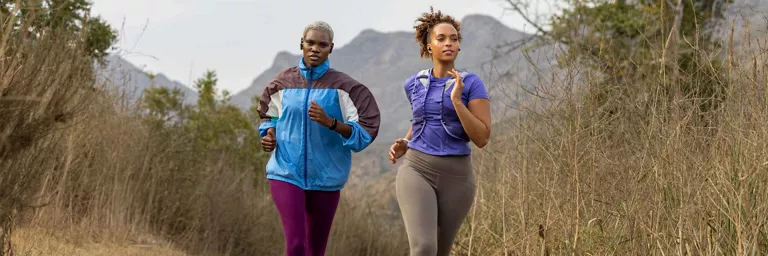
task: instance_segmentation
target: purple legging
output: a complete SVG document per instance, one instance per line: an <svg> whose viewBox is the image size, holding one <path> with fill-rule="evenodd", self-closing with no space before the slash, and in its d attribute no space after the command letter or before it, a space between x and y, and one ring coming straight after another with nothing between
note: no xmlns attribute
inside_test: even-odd
<svg viewBox="0 0 768 256"><path fill-rule="evenodd" d="M338 204L340 196L340 191L306 191L295 185L283 181L269 180L270 190L274 202L281 217L285 240L287 256L320 256L324 255L333 220Z"/></svg>

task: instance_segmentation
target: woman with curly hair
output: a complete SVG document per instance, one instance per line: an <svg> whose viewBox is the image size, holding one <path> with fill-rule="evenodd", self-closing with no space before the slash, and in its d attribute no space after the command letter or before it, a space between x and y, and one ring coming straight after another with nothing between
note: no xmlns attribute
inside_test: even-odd
<svg viewBox="0 0 768 256"><path fill-rule="evenodd" d="M405 138L397 139L390 149L389 157L393 164L401 157L405 155L405 162L398 172L396 179L396 190L397 198L408 236L411 256L422 255L449 255L453 241L473 203L476 192L475 176L472 170L470 141L481 149L489 142L491 121L489 97L481 79L473 73L454 70L454 64L460 50L460 24L452 17L431 9L416 20L415 37L421 48L421 58L432 58L433 67L419 72L405 81L404 88L412 109L412 124Z"/></svg>

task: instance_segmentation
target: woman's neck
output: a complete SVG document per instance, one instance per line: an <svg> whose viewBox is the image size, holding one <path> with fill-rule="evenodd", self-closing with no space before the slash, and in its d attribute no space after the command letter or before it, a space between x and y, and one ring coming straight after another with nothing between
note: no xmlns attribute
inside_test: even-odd
<svg viewBox="0 0 768 256"><path fill-rule="evenodd" d="M454 62L444 63L434 59L433 64L434 67L432 72L432 76L436 78L443 78L450 75L449 74L448 72L452 70L454 67Z"/></svg>

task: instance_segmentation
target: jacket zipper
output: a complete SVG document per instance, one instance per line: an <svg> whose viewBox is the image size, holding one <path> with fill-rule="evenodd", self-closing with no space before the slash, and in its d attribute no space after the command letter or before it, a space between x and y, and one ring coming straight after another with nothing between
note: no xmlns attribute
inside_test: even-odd
<svg viewBox="0 0 768 256"><path fill-rule="evenodd" d="M310 121L308 116L309 104L309 98L312 87L313 79L313 68L310 67L309 75L308 79L309 81L307 91L305 97L305 103L304 107L305 111L305 117L304 128L305 132L304 141L305 146L304 163L304 180L305 188L309 189L308 178L308 153L309 155L308 148L308 142L309 132L308 125Z"/></svg>

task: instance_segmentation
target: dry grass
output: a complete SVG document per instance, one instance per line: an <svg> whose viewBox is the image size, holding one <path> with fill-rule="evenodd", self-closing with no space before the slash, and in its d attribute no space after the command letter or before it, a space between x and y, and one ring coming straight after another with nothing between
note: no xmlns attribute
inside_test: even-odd
<svg viewBox="0 0 768 256"><path fill-rule="evenodd" d="M171 247L165 242L161 243L154 239L148 239L144 243L128 242L120 244L112 243L98 243L88 242L84 243L73 241L70 237L60 233L56 234L52 234L49 230L29 228L23 228L13 234L14 248L14 255L23 256L37 256L50 255L73 256L99 256L103 255L126 256L165 256L188 255L185 253Z"/></svg>

